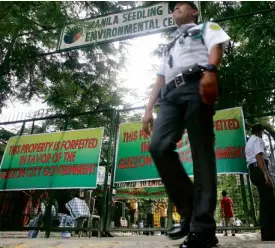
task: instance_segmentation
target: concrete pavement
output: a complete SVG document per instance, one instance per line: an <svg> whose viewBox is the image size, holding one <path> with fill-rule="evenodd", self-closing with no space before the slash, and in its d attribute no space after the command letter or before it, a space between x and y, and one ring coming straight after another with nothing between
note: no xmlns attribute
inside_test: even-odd
<svg viewBox="0 0 275 248"><path fill-rule="evenodd" d="M93 237L94 238L78 238L62 239L54 235L55 237L48 239L44 239L41 234L39 238L35 239L22 238L22 237L26 237L26 233L21 232L21 239L18 235L16 239L13 235L9 235L9 233L0 233L0 248L177 248L182 240L172 241L167 238L168 237L158 236L131 235L111 238L102 238L98 239ZM250 233L244 234L238 234L234 237L229 236L227 237L218 234L219 242L220 240L219 248L275 248L275 242L260 242L260 234Z"/></svg>

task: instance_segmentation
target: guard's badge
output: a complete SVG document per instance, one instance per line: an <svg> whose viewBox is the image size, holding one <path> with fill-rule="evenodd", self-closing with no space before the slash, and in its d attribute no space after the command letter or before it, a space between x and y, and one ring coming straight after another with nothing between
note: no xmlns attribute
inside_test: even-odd
<svg viewBox="0 0 275 248"><path fill-rule="evenodd" d="M221 27L217 24L212 24L208 27L211 27L209 28L215 31L221 30Z"/></svg>

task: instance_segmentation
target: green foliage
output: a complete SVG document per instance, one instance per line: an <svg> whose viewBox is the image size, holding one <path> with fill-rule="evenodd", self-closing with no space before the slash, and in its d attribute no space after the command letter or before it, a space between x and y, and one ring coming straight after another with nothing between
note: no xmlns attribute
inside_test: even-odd
<svg viewBox="0 0 275 248"><path fill-rule="evenodd" d="M223 91L221 99L218 105L219 108L224 108L236 106L243 106L245 115L248 116L260 116L274 111L274 90L275 86L274 81L275 71L274 67L275 43L273 42L275 34L273 24L275 20L273 11L269 13L261 14L231 20L221 23L222 27L230 34L231 41L224 57L223 65L220 72L220 83ZM270 8L275 6L273 2L242 2L202 2L203 16L203 20L218 19L231 16L240 15Z"/></svg>
<svg viewBox="0 0 275 248"><path fill-rule="evenodd" d="M0 91L2 96L0 100L0 107L4 106L8 98L20 100L27 102L35 97L45 101L50 107L70 113L111 108L123 104L122 97L124 90L119 88L117 84L118 71L124 67L126 44L121 42L117 47L112 43L92 46L84 49L43 56L38 55L46 52L55 50L61 29L80 18L93 16L119 10L121 8L114 2L64 2L17 2L13 3L7 2L1 4L0 17L1 28L0 33ZM71 32L79 31L77 26L77 30L71 30Z"/></svg>
<svg viewBox="0 0 275 248"><path fill-rule="evenodd" d="M4 153L8 139L16 134L13 133L8 131L3 128L0 128L0 162L1 160L1 159Z"/></svg>

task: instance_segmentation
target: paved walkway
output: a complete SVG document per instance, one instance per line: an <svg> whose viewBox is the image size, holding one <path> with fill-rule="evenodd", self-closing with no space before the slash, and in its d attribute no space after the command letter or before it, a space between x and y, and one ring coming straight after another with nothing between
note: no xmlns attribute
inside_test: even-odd
<svg viewBox="0 0 275 248"><path fill-rule="evenodd" d="M39 238L35 239L21 238L14 238L14 235L10 235L9 233L0 233L0 248L176 248L180 245L180 241L172 241L165 237L161 236L145 236L141 235L131 236L127 236L111 238L104 238L98 239L94 237L90 239L86 238L77 238L63 239L55 237L49 239ZM259 234L251 233L252 234L238 234L234 237L228 236L229 237L224 237L218 234L218 237L220 241L219 248L275 248L275 242L261 242ZM25 233L20 233L26 237Z"/></svg>

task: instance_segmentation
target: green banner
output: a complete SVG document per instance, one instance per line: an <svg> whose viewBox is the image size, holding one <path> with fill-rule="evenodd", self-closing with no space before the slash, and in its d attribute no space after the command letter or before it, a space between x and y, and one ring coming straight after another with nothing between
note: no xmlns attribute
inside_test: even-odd
<svg viewBox="0 0 275 248"><path fill-rule="evenodd" d="M116 161L115 182L123 182L149 180L155 180L159 179L159 176L151 156L148 151L149 147L150 139L142 130L140 121L135 123L126 123L120 124ZM247 169L245 157L245 134L243 113L241 108L240 107L218 111L214 117L214 128L216 140L215 149L217 164L217 172L220 174L234 174L247 173ZM193 176L193 166L191 152L187 132L185 132L180 142L178 143L177 148L181 160L185 169L190 176Z"/></svg>
<svg viewBox="0 0 275 248"><path fill-rule="evenodd" d="M164 198L168 197L168 196L164 187L150 187L146 188L120 188L116 190L115 200L116 199L127 199L138 198L159 199Z"/></svg>
<svg viewBox="0 0 275 248"><path fill-rule="evenodd" d="M97 170L99 162L104 128L97 128L95 129L85 129L72 131L33 135L11 137L6 148L4 156L2 160L0 174L0 190L44 189L77 188L95 188L97 184Z"/></svg>

